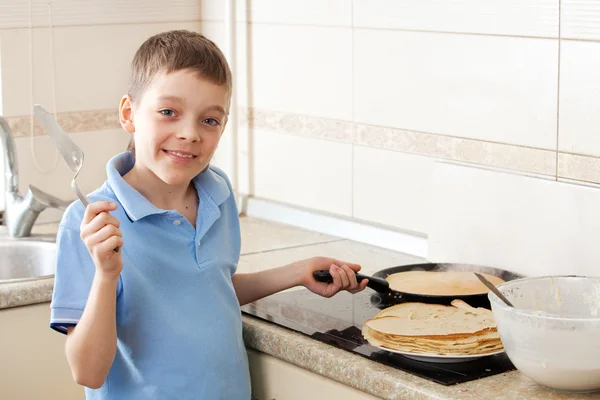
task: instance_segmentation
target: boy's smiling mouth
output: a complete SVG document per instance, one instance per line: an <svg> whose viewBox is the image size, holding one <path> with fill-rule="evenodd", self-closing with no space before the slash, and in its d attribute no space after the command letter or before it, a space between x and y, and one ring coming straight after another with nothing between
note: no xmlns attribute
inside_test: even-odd
<svg viewBox="0 0 600 400"><path fill-rule="evenodd" d="M184 160L188 159L189 160L197 158L197 156L192 153L184 151L180 151L170 150L163 149L164 152L169 156L173 158Z"/></svg>

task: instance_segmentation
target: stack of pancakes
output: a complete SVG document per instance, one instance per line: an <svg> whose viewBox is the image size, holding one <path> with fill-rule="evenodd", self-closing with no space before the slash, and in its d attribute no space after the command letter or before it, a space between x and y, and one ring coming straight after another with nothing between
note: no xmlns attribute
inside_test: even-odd
<svg viewBox="0 0 600 400"><path fill-rule="evenodd" d="M363 325L362 334L369 343L374 346L418 354L431 354L449 356L458 356L479 355L501 351L503 347L495 323L492 312L484 308L474 308L459 299L452 301L451 306L411 302L399 304L385 309L381 311Z"/></svg>

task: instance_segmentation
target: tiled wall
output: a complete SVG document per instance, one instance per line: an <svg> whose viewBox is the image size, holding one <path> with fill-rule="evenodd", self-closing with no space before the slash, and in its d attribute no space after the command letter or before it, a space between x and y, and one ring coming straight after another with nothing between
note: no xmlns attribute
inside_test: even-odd
<svg viewBox="0 0 600 400"><path fill-rule="evenodd" d="M477 166L498 168L519 173L588 184L600 183L600 112L600 9L600 2L561 0L446 1L420 0L329 0L309 2L241 1L238 39L249 62L242 85L247 95L242 98L252 138L252 192L258 196L428 235L431 225L432 167L435 160L450 160Z"/></svg>
<svg viewBox="0 0 600 400"><path fill-rule="evenodd" d="M237 60L236 83L240 122L240 191L268 199L423 234L431 233L432 173L435 160L446 160L586 184L600 183L600 112L600 5L584 0L470 0L466 1L402 0L237 0ZM87 171L86 188L91 189L104 179L104 160L125 146L127 136L121 133L112 114L125 88L128 64L136 47L151 33L176 27L200 30L220 44L225 45L224 0L159 2L109 1L95 3L72 0L52 1L54 30L48 29L47 1L33 0L34 44L34 100L52 107L49 36L53 32L57 108L65 124L100 120L104 123L90 128L75 127L78 141L101 154ZM28 3L12 0L13 6L0 11L3 110L20 135L28 135L27 115L30 111L28 57ZM68 197L68 173L61 163L49 175L38 172L29 155L29 138L19 138L22 179ZM43 168L50 168L54 153L37 138L35 147ZM215 162L227 166L227 134Z"/></svg>

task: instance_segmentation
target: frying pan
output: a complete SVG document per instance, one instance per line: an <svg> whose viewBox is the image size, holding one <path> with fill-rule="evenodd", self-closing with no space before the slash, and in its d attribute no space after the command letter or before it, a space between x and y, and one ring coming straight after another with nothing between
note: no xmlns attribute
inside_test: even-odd
<svg viewBox="0 0 600 400"><path fill-rule="evenodd" d="M393 267L381 270L373 274L374 282L367 285L377 291L370 296L371 304L381 309L397 304L407 302L417 302L448 305L455 299L459 299L467 303L473 307L483 307L491 310L490 303L488 299L488 293L460 295L432 295L418 294L400 291L389 290L380 282L390 275L396 273L412 271L463 271L483 273L495 276L507 281L523 278L524 276L508 271L500 269L471 264L433 263L423 263L421 264L413 264ZM323 276L317 276L320 271L316 271L315 278L324 282ZM367 275L360 278L369 278Z"/></svg>

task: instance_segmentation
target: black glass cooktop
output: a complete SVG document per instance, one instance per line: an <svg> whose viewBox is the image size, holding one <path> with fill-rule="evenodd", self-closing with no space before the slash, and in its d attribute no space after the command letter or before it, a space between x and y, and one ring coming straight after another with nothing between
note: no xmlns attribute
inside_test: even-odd
<svg viewBox="0 0 600 400"><path fill-rule="evenodd" d="M379 310L388 305L380 304L381 298L369 288L355 295L343 291L328 299L318 296L305 289L279 293L241 307L243 312L301 333L320 341L378 362L444 385L451 385L487 377L516 369L504 353L461 363L437 363L418 361L373 347L361 336L361 328L364 322L376 314Z"/></svg>

